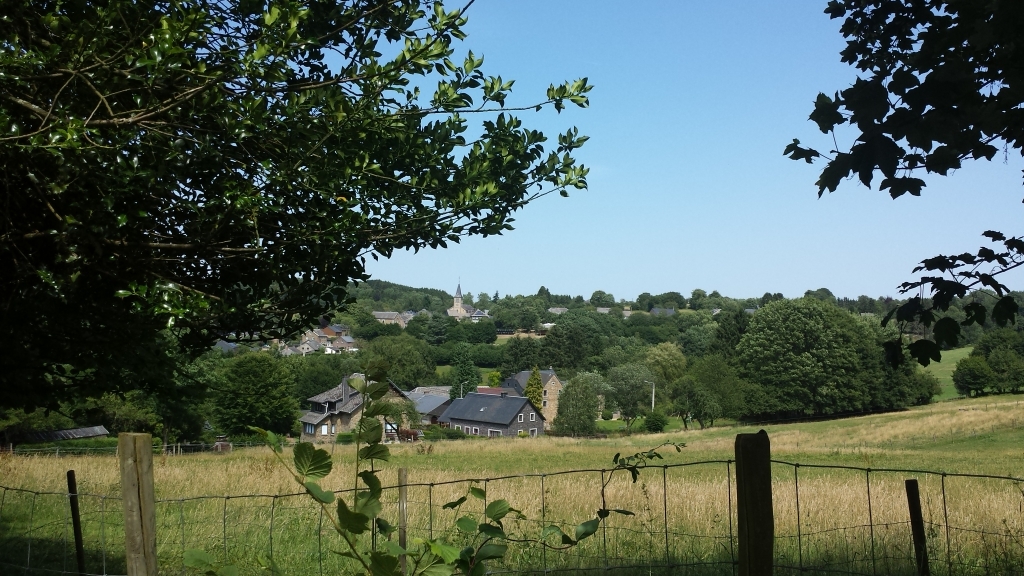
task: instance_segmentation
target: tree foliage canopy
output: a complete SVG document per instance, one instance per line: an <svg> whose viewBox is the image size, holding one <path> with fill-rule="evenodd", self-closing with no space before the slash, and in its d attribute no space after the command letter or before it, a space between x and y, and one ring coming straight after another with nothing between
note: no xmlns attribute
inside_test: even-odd
<svg viewBox="0 0 1024 576"><path fill-rule="evenodd" d="M852 86L833 95L818 94L811 117L823 133L834 133L838 125L849 124L855 138L848 150L833 150L829 156L802 146L796 138L784 151L790 158L811 163L820 158L826 159L817 182L819 196L836 190L842 180L853 175L870 188L878 171L883 176L877 187L896 198L908 193L919 197L926 183L918 177L920 170L945 176L968 160L993 159L1002 148L1024 151L1024 26L1024 4L1017 2L977 2L969 0L831 0L825 12L835 19L844 19L841 31L848 41L841 60L857 67L862 73ZM1014 320L1019 308L995 276L1024 264L1024 239L988 230L984 234L994 245L956 255L940 255L924 260L913 272L926 272L922 279L902 284L903 293L928 285L934 296L929 304L915 297L885 318L887 323L893 314L902 327L914 320L935 328L933 340L919 339L909 347L910 354L923 364L940 359L940 345L958 346L962 327L983 322L988 314L1001 325ZM970 304L967 317L961 323L935 314L947 310L952 300L984 286L995 291L999 298L990 308L979 301ZM903 346L895 339L887 348L892 364L903 361Z"/></svg>
<svg viewBox="0 0 1024 576"><path fill-rule="evenodd" d="M599 405L598 392L604 389L604 378L597 372L583 372L568 381L559 397L558 411L553 423L554 430L559 433L574 436L586 436L593 435L596 431L596 421Z"/></svg>
<svg viewBox="0 0 1024 576"><path fill-rule="evenodd" d="M89 394L117 388L123 377L92 377L111 366L130 366L129 355L159 358L158 333L169 327L182 348L194 352L207 349L216 339L257 340L290 336L346 302L348 282L365 278L365 257L390 256L394 250L444 246L468 235L493 236L511 228L512 214L540 195L585 188L587 171L572 154L587 139L572 128L548 145L546 135L526 127L513 111L588 105L586 78L549 88L545 96L521 108L505 107L513 81L483 73L481 56L456 52L466 15L422 0L345 0L338 2L207 2L141 3L128 1L39 3L23 0L6 3L0 29L5 48L0 54L0 125L0 185L6 198L0 210L0 291L4 295L0 323L3 389L24 391L3 401L44 405L68 387ZM469 118L482 119L472 130Z"/></svg>

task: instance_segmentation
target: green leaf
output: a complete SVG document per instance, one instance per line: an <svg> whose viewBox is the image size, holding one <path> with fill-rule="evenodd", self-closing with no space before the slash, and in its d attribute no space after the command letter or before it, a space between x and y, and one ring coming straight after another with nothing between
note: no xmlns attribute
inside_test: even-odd
<svg viewBox="0 0 1024 576"><path fill-rule="evenodd" d="M555 534L560 536L564 539L568 537L559 526L555 525L549 525L544 528L541 533L540 539L542 540L546 539L549 535Z"/></svg>
<svg viewBox="0 0 1024 576"><path fill-rule="evenodd" d="M578 542L596 533L600 524L600 519L594 519L589 521L582 523L576 527L575 536L575 540Z"/></svg>
<svg viewBox="0 0 1024 576"><path fill-rule="evenodd" d="M367 491L356 495L354 509L370 518L374 518L378 516L382 510L382 506L379 498L372 496Z"/></svg>
<svg viewBox="0 0 1024 576"><path fill-rule="evenodd" d="M333 502L335 498L333 492L323 490L316 482L308 481L303 484L307 490L307 492L313 496L317 500L325 504L329 504Z"/></svg>
<svg viewBox="0 0 1024 576"><path fill-rule="evenodd" d="M401 556L408 555L409 551L403 548L396 542L390 540L385 542L384 546L388 552L390 554L394 556Z"/></svg>
<svg viewBox="0 0 1024 576"><path fill-rule="evenodd" d="M485 510L486 517L495 521L499 521L505 517L512 509L508 502L503 499L496 500L488 504Z"/></svg>
<svg viewBox="0 0 1024 576"><path fill-rule="evenodd" d="M468 533L475 533L477 530L478 524L474 518L470 516L463 516L456 521L456 526L462 531Z"/></svg>
<svg viewBox="0 0 1024 576"><path fill-rule="evenodd" d="M364 483L368 487L370 495L374 497L379 498L382 492L381 482L377 477L375 471L365 470L359 473L358 476Z"/></svg>
<svg viewBox="0 0 1024 576"><path fill-rule="evenodd" d="M397 528L391 525L384 519L378 517L374 519L377 530L378 533L387 536L397 531Z"/></svg>
<svg viewBox="0 0 1024 576"><path fill-rule="evenodd" d="M457 500L449 502L443 505L441 509L456 509L468 500L466 496L462 496Z"/></svg>
<svg viewBox="0 0 1024 576"><path fill-rule="evenodd" d="M187 567L194 568L205 571L212 569L213 565L216 561L213 556L203 550L195 549L187 549L184 553L183 563Z"/></svg>
<svg viewBox="0 0 1024 576"><path fill-rule="evenodd" d="M267 431L266 436L266 440L269 446L276 452L280 453L282 450L283 439L275 433Z"/></svg>
<svg viewBox="0 0 1024 576"><path fill-rule="evenodd" d="M373 418L363 417L359 425L360 431L358 435L358 441L362 443L371 444L376 444L380 442L383 434L383 427L379 420Z"/></svg>
<svg viewBox="0 0 1024 576"><path fill-rule="evenodd" d="M427 543L431 552L442 559L447 564L451 564L460 557L460 549L443 543L439 540L433 539L435 540L428 540Z"/></svg>
<svg viewBox="0 0 1024 576"><path fill-rule="evenodd" d="M365 381L363 379L355 378L351 378L348 383L350 387L360 393L365 393L366 387Z"/></svg>
<svg viewBox="0 0 1024 576"><path fill-rule="evenodd" d="M486 491L483 489L472 485L469 489L469 494L479 499L486 499Z"/></svg>
<svg viewBox="0 0 1024 576"><path fill-rule="evenodd" d="M373 551L370 555L370 572L372 576L398 576L402 573L400 571L399 560L397 557L378 551Z"/></svg>
<svg viewBox="0 0 1024 576"><path fill-rule="evenodd" d="M388 448L381 444L373 444L360 449L358 453L358 458L361 460L377 460L386 461L390 460L390 452Z"/></svg>
<svg viewBox="0 0 1024 576"><path fill-rule="evenodd" d="M216 570L216 576L238 576L239 572L237 566L231 565L222 566Z"/></svg>
<svg viewBox="0 0 1024 576"><path fill-rule="evenodd" d="M1015 323L1019 307L1013 296L1004 296L993 306L992 313L992 318L998 326L1002 327L1009 323Z"/></svg>
<svg viewBox="0 0 1024 576"><path fill-rule="evenodd" d="M345 530L353 534L362 534L369 528L369 518L364 514L350 510L344 500L339 497L337 507L339 524Z"/></svg>
<svg viewBox="0 0 1024 576"><path fill-rule="evenodd" d="M941 349L936 343L930 340L921 339L911 343L908 347L908 352L923 366L928 366L932 360L937 361L941 361Z"/></svg>
<svg viewBox="0 0 1024 576"><path fill-rule="evenodd" d="M311 443L305 442L301 442L295 446L293 454L293 460L298 474L306 478L313 479L317 479L322 478L329 474L332 468L332 462L329 454L324 449L315 449Z"/></svg>
<svg viewBox="0 0 1024 576"><path fill-rule="evenodd" d="M480 547L476 555L476 560L478 561L501 558L504 556L507 550L507 546L502 544L492 544L488 543Z"/></svg>
<svg viewBox="0 0 1024 576"><path fill-rule="evenodd" d="M506 538L506 535L502 528L493 524L487 523L481 523L478 528L479 533L491 538L498 538L502 539Z"/></svg>
<svg viewBox="0 0 1024 576"><path fill-rule="evenodd" d="M379 400L385 396L389 388L387 382L381 381L372 384L366 388L365 394L373 400Z"/></svg>
<svg viewBox="0 0 1024 576"><path fill-rule="evenodd" d="M421 571L416 574L423 576L450 576L454 573L455 567L451 565L443 563L435 563L426 567Z"/></svg>

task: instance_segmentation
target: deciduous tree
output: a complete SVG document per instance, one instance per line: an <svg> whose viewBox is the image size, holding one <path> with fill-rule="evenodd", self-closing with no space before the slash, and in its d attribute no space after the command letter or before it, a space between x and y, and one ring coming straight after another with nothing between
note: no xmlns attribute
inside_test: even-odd
<svg viewBox="0 0 1024 576"><path fill-rule="evenodd" d="M832 95L819 93L810 116L824 134L831 134L827 145L839 148L826 155L795 140L784 151L790 158L811 163L822 158L826 161L817 180L818 195L835 191L843 180L853 176L870 188L880 172L879 190L887 190L893 198L921 195L926 185L919 172L947 175L968 160L994 159L1002 149L1024 151L1024 46L1020 32L1024 27L1024 6L1019 2L978 2L954 0L833 0L824 11L835 19L844 19L841 31L848 40L840 58L861 71L853 85ZM914 296L885 318L885 323L894 317L902 329L914 321L933 327L933 339L917 339L906 349L922 365L941 358L940 345L958 346L961 326L984 322L989 315L1001 325L1014 320L1019 308L997 276L1024 264L1024 239L988 230L982 234L992 243L973 252L925 259L912 273L925 272L919 280L903 283L901 291L914 293L925 285L933 292L930 302ZM968 316L961 322L937 314L948 309L954 299L983 287L993 289L998 297L990 302L975 301L965 307ZM898 336L886 348L892 364L904 359L904 344ZM848 134L835 128L848 123L852 144L839 146L834 138ZM954 225L956 218L952 215L944 225Z"/></svg>
<svg viewBox="0 0 1024 576"><path fill-rule="evenodd" d="M599 373L593 372L582 372L568 381L563 389L559 398L558 411L552 427L559 433L574 436L588 436L596 433L596 420L598 416L599 402L598 394L605 386L603 377Z"/></svg>
<svg viewBox="0 0 1024 576"><path fill-rule="evenodd" d="M396 249L441 248L466 236L499 234L511 228L511 214L543 194L585 188L587 169L576 163L572 152L587 140L573 128L553 139L525 126L515 111L588 105L586 78L550 87L545 95L519 108L506 101L513 81L483 73L483 58L456 48L465 35L466 14L425 0L344 0L337 2L111 2L8 2L3 9L0 93L0 184L5 200L0 208L0 385L5 405L50 405L72 393L97 396L146 380L117 373L159 361L161 330L171 329L180 348L196 355L220 338L249 341L292 336L345 304L350 281L366 279L365 258L389 257Z"/></svg>

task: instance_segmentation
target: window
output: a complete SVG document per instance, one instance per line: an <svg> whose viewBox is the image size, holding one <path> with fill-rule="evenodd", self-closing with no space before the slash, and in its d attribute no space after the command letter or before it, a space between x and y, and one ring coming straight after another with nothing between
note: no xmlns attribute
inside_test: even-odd
<svg viewBox="0 0 1024 576"><path fill-rule="evenodd" d="M462 428L461 425L455 425L455 430L457 430L461 431Z"/></svg>
<svg viewBox="0 0 1024 576"><path fill-rule="evenodd" d="M546 397L548 393L548 390L546 389L544 389L542 395L542 396Z"/></svg>
<svg viewBox="0 0 1024 576"><path fill-rule="evenodd" d="M520 413L518 416L518 422L524 422L524 414Z"/></svg>
<svg viewBox="0 0 1024 576"><path fill-rule="evenodd" d="M530 415L530 421L532 422L536 420L536 414L531 412Z"/></svg>
<svg viewBox="0 0 1024 576"><path fill-rule="evenodd" d="M332 423L331 426L331 434L335 434L336 432L336 425Z"/></svg>
<svg viewBox="0 0 1024 576"><path fill-rule="evenodd" d="M500 437L503 435L502 434L501 430L488 429L488 436L491 437Z"/></svg>
<svg viewBox="0 0 1024 576"><path fill-rule="evenodd" d="M304 426L304 432L311 435L315 433L315 429L314 425L309 423L305 423Z"/></svg>
<svg viewBox="0 0 1024 576"><path fill-rule="evenodd" d="M542 403L542 408L545 407L547 407L548 402L547 400L543 400Z"/></svg>
<svg viewBox="0 0 1024 576"><path fill-rule="evenodd" d="M537 428L532 428L530 429L529 430L529 435L532 437L536 437L537 435Z"/></svg>
<svg viewBox="0 0 1024 576"><path fill-rule="evenodd" d="M473 427L473 435L479 435L479 428L477 427Z"/></svg>
<svg viewBox="0 0 1024 576"><path fill-rule="evenodd" d="M321 435L325 435L324 436L328 435L328 424L323 424L321 427Z"/></svg>

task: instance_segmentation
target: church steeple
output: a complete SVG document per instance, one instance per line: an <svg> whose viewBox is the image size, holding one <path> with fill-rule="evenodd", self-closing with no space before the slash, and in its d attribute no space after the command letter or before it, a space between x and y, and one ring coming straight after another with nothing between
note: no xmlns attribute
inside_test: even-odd
<svg viewBox="0 0 1024 576"><path fill-rule="evenodd" d="M461 283L459 283L454 297L460 299L462 298L461 287Z"/></svg>
<svg viewBox="0 0 1024 576"><path fill-rule="evenodd" d="M457 313L461 314L462 308L462 301L463 299L461 291L461 283L459 283L454 298L453 305L452 309L458 311Z"/></svg>

